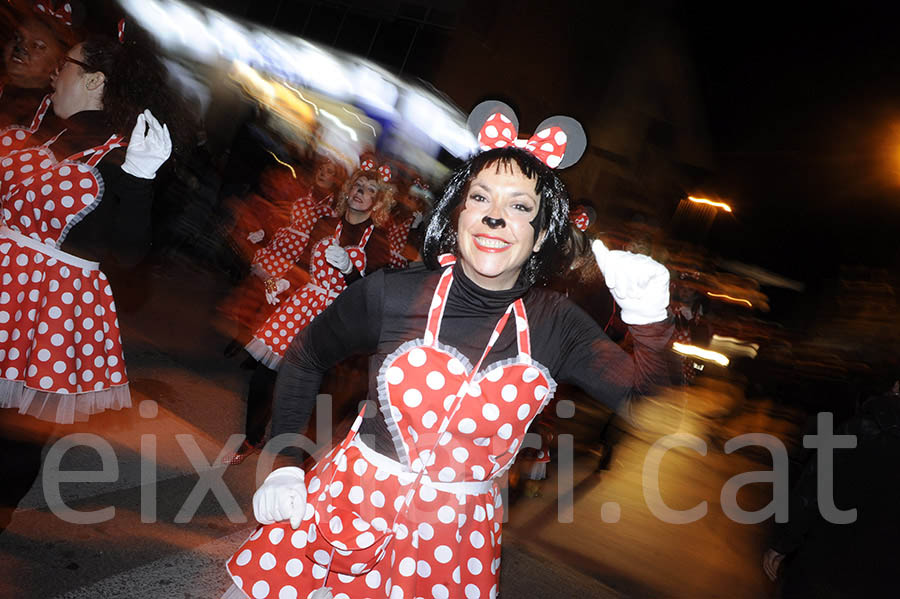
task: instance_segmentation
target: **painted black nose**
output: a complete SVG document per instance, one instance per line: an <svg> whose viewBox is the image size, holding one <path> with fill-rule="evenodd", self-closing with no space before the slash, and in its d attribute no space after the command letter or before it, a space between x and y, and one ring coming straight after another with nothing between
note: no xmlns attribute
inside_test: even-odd
<svg viewBox="0 0 900 599"><path fill-rule="evenodd" d="M504 219L500 218L493 218L489 216L484 216L482 220L483 223L492 229L502 228L505 227L505 223Z"/></svg>

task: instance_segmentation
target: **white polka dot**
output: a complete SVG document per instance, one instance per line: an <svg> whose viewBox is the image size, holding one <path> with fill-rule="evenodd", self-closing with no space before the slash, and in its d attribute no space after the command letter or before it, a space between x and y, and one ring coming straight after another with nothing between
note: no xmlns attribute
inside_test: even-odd
<svg viewBox="0 0 900 599"><path fill-rule="evenodd" d="M419 495L422 500L426 502L430 502L435 500L437 496L437 492L431 487L425 486L421 486L419 490ZM422 537L422 529L420 524L419 532Z"/></svg>
<svg viewBox="0 0 900 599"><path fill-rule="evenodd" d="M398 566L398 570L401 575L407 577L412 576L416 571L416 562L413 558L409 557L404 557L400 562Z"/></svg>
<svg viewBox="0 0 900 599"><path fill-rule="evenodd" d="M554 135L554 139L557 144L561 146L567 143L567 134L563 131L559 131Z"/></svg>
<svg viewBox="0 0 900 599"><path fill-rule="evenodd" d="M547 165L552 168L555 168L561 163L562 157L555 155L551 155L547 157L546 162Z"/></svg>
<svg viewBox="0 0 900 599"><path fill-rule="evenodd" d="M250 562L252 558L252 553L249 549L245 549L237 556L236 560L237 566L243 566Z"/></svg>
<svg viewBox="0 0 900 599"><path fill-rule="evenodd" d="M483 406L482 410L482 414L486 420L491 421L496 421L499 417L500 412L499 408L495 404L488 403Z"/></svg>
<svg viewBox="0 0 900 599"><path fill-rule="evenodd" d="M440 545L435 549L434 554L436 560L440 563L445 564L449 562L452 558L452 550L446 545Z"/></svg>
<svg viewBox="0 0 900 599"><path fill-rule="evenodd" d="M466 585L465 590L465 595L466 599L480 599L481 595L480 591L477 585L471 583ZM469 560L470 565L471 563L473 558ZM479 564L480 567L480 561Z"/></svg>
<svg viewBox="0 0 900 599"><path fill-rule="evenodd" d="M273 569L276 565L276 560L273 554L269 552L265 552L262 556L259 561L259 566L264 570L269 570Z"/></svg>
<svg viewBox="0 0 900 599"><path fill-rule="evenodd" d="M535 400L539 401L543 401L546 397L549 391L546 386L541 385L537 385L534 390L534 394Z"/></svg>
<svg viewBox="0 0 900 599"><path fill-rule="evenodd" d="M469 434L473 433L476 429L476 423L473 419L469 418L463 418L458 424L458 429L461 433L465 434Z"/></svg>
<svg viewBox="0 0 900 599"><path fill-rule="evenodd" d="M339 496L343 489L343 485L342 481L334 481L329 484L329 494L333 497Z"/></svg>
<svg viewBox="0 0 900 599"><path fill-rule="evenodd" d="M408 357L409 364L415 367L420 367L426 362L427 358L425 351L420 348L415 348L409 352Z"/></svg>
<svg viewBox="0 0 900 599"><path fill-rule="evenodd" d="M423 522L418 525L417 529L418 537L422 539L427 541L433 539L434 531L431 525Z"/></svg>
<svg viewBox="0 0 900 599"><path fill-rule="evenodd" d="M252 590L253 597L256 599L262 599L268 596L269 592L269 586L267 582L263 581L258 581L253 585Z"/></svg>
<svg viewBox="0 0 900 599"><path fill-rule="evenodd" d="M38 352L38 359L43 362L47 362L50 358L51 357L51 353L47 349L43 349Z"/></svg>
<svg viewBox="0 0 900 599"><path fill-rule="evenodd" d="M376 491L372 492L369 498L370 502L376 507L380 508L384 506L385 502L384 494L380 491Z"/></svg>
<svg viewBox="0 0 900 599"><path fill-rule="evenodd" d="M271 530L268 536L269 542L275 545L279 544L282 540L284 536L285 532L283 528L278 527Z"/></svg>
<svg viewBox="0 0 900 599"><path fill-rule="evenodd" d="M441 373L436 371L432 371L427 375L426 379L426 383L429 388L433 390L439 390L444 387L445 382L445 378Z"/></svg>
<svg viewBox="0 0 900 599"><path fill-rule="evenodd" d="M417 408L421 403L423 398L421 392L413 388L409 388L403 395L403 401L405 405L411 408Z"/></svg>
<svg viewBox="0 0 900 599"><path fill-rule="evenodd" d="M434 599L449 599L449 591L445 585L441 584L437 584L432 587L432 595Z"/></svg>
<svg viewBox="0 0 900 599"><path fill-rule="evenodd" d="M62 361L58 361L54 363L53 368L54 372L58 374L62 374L66 369L66 364Z"/></svg>
<svg viewBox="0 0 900 599"><path fill-rule="evenodd" d="M304 530L298 530L292 534L291 539L291 544L296 548L301 549L305 547L307 543L307 532Z"/></svg>
<svg viewBox="0 0 900 599"><path fill-rule="evenodd" d="M512 428L511 424L507 423L498 428L497 435L501 438L505 440L509 439L512 433Z"/></svg>
<svg viewBox="0 0 900 599"><path fill-rule="evenodd" d="M329 563L330 559L330 555L327 551L319 549L315 551L313 555L313 559L320 564L325 564Z"/></svg>
<svg viewBox="0 0 900 599"><path fill-rule="evenodd" d="M550 128L545 128L537 133L536 136L542 139L546 139L550 134Z"/></svg>
<svg viewBox="0 0 900 599"><path fill-rule="evenodd" d="M474 548L479 549L484 545L485 540L483 535L478 531L473 531L469 537L469 542Z"/></svg>
<svg viewBox="0 0 900 599"><path fill-rule="evenodd" d="M67 195L62 197L60 201L63 206L67 208L71 208L74 204L74 199L71 195Z"/></svg>
<svg viewBox="0 0 900 599"><path fill-rule="evenodd" d="M358 505L363 501L364 497L364 493L362 487L358 486L352 486L348 493L348 499L353 503Z"/></svg>
<svg viewBox="0 0 900 599"><path fill-rule="evenodd" d="M498 382L503 375L503 367L495 367L486 373L485 378L492 382Z"/></svg>
<svg viewBox="0 0 900 599"><path fill-rule="evenodd" d="M279 592L278 599L297 599L298 595L298 590L294 587L289 585L285 585Z"/></svg>
<svg viewBox="0 0 900 599"><path fill-rule="evenodd" d="M292 577L298 576L302 573L303 569L303 563L301 559L293 558L287 562L285 570L288 575Z"/></svg>
<svg viewBox="0 0 900 599"><path fill-rule="evenodd" d="M519 420L525 420L529 416L530 412L530 407L526 404L522 404L517 411L517 416Z"/></svg>
<svg viewBox="0 0 900 599"><path fill-rule="evenodd" d="M80 180L79 185L82 189L88 189L92 187L93 183L93 182L90 178L86 177Z"/></svg>
<svg viewBox="0 0 900 599"><path fill-rule="evenodd" d="M452 482L456 477L456 473L453 468L448 466L441 469L438 475L439 480L443 482Z"/></svg>
<svg viewBox="0 0 900 599"><path fill-rule="evenodd" d="M389 384L394 385L398 385L403 381L404 375L403 371L399 367L393 366L387 369L385 378Z"/></svg>
<svg viewBox="0 0 900 599"><path fill-rule="evenodd" d="M507 402L511 402L515 400L517 396L517 387L512 384L504 385L501 391L501 396L503 400Z"/></svg>
<svg viewBox="0 0 900 599"><path fill-rule="evenodd" d="M456 517L456 513L451 506L444 506L439 509L437 514L439 521L445 524L448 524L453 521Z"/></svg>
<svg viewBox="0 0 900 599"><path fill-rule="evenodd" d="M499 133L497 129L494 125L488 125L484 130L485 134L488 138L492 139L497 137Z"/></svg>
<svg viewBox="0 0 900 599"><path fill-rule="evenodd" d="M51 338L51 342L53 345L58 347L62 345L64 341L64 339L62 335L57 333L58 334L54 334Z"/></svg>
<svg viewBox="0 0 900 599"><path fill-rule="evenodd" d="M448 361L447 368L450 373L456 375L460 375L465 372L465 368L460 360L453 358Z"/></svg>
<svg viewBox="0 0 900 599"><path fill-rule="evenodd" d="M365 582L368 587L372 589L376 589L380 587L381 581L381 577L380 573L376 570L372 570L365 576Z"/></svg>
<svg viewBox="0 0 900 599"><path fill-rule="evenodd" d="M369 532L364 532L357 536L356 541L358 547L363 548L369 547L375 543L376 539L373 533Z"/></svg>
<svg viewBox="0 0 900 599"><path fill-rule="evenodd" d="M535 380L540 374L539 370L533 367L527 367L523 373L522 378L524 382L529 383Z"/></svg>

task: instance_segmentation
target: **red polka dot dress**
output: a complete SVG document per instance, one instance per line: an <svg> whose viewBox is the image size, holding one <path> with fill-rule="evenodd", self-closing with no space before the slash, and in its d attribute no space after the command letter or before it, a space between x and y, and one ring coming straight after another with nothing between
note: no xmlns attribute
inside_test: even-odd
<svg viewBox="0 0 900 599"><path fill-rule="evenodd" d="M405 249L412 225L415 220L415 214L406 219L395 224L389 231L390 257L390 261L389 266L393 268L404 268L408 265L409 261L404 255L404 249Z"/></svg>
<svg viewBox="0 0 900 599"><path fill-rule="evenodd" d="M337 296L346 288L344 275L325 260L325 250L334 243L339 243L342 230L342 220L337 225L333 236L326 237L317 242L312 249L310 259L310 274L313 279L280 304L276 310L254 334L252 339L245 348L252 356L271 369L277 369L288 346L295 336L332 303ZM371 224L363 233L357 245L345 247L350 257L353 267L360 273L365 273L367 262L365 248L376 226Z"/></svg>
<svg viewBox="0 0 900 599"><path fill-rule="evenodd" d="M71 229L102 201L103 181L95 167L108 152L124 145L123 138L113 135L105 143L57 161L51 149L55 138L40 146L13 150L0 159L0 207L0 397L0 407L12 408L45 420L69 424L106 409L120 409L131 405L115 304L109 282L96 263L84 260L58 249Z"/></svg>
<svg viewBox="0 0 900 599"><path fill-rule="evenodd" d="M308 502L302 524L294 531L287 522L259 527L226 564L236 586L252 599L302 597L323 586L331 587L335 599L438 598L490 599L497 596L501 552L502 498L495 482L510 466L532 421L547 403L557 387L546 368L531 358L528 320L521 298L509 306L498 323L481 359L474 368L463 354L439 341L443 309L453 278L451 267L443 273L434 293L424 337L403 344L384 360L378 375L378 400L393 437L400 462L373 451L355 434L359 419L345 440L307 473ZM519 356L480 368L508 320L515 321Z"/></svg>
<svg viewBox="0 0 900 599"><path fill-rule="evenodd" d="M289 226L278 229L269 243L254 253L252 262L254 266L261 268L272 277L278 278L287 274L300 257L309 240L310 233L317 220L327 216L333 216L332 203L332 193L318 201L313 199L312 190L307 195L300 198L293 203L291 210L291 222Z"/></svg>
<svg viewBox="0 0 900 599"><path fill-rule="evenodd" d="M51 103L50 95L46 95L42 100L29 126L25 127L17 124L0 129L0 155L4 155L16 150L22 149L31 145L31 136L39 127L47 113L50 107ZM0 86L0 96L2 96L2 86ZM11 179L12 174L8 175Z"/></svg>

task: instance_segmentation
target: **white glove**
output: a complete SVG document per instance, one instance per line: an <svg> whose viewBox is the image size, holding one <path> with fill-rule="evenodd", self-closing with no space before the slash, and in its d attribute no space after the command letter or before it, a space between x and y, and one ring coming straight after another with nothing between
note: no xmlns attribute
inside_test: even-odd
<svg viewBox="0 0 900 599"><path fill-rule="evenodd" d="M423 214L417 210L413 215L414 217L410 228L415 229L422 223L423 219Z"/></svg>
<svg viewBox="0 0 900 599"><path fill-rule="evenodd" d="M266 296L267 302L271 305L276 305L279 301L277 296L281 293L285 291L290 287L290 283L286 279L282 278L276 281L276 287L274 292L266 290Z"/></svg>
<svg viewBox="0 0 900 599"><path fill-rule="evenodd" d="M265 233L263 229L259 229L259 230L248 233L247 239L253 243L256 244L262 241L265 237Z"/></svg>
<svg viewBox="0 0 900 599"><path fill-rule="evenodd" d="M626 324L639 325L658 322L666 319L669 300L669 272L665 267L647 256L618 250L611 251L599 240L593 240L592 249L598 265L615 300L621 309L621 318Z"/></svg>
<svg viewBox="0 0 900 599"><path fill-rule="evenodd" d="M334 243L326 247L325 254L326 261L344 274L350 274L352 267L352 263L348 252L342 247Z"/></svg>
<svg viewBox="0 0 900 599"><path fill-rule="evenodd" d="M256 520L261 524L266 525L289 519L292 529L298 529L306 510L307 496L303 470L296 467L284 467L275 470L269 474L263 483L255 493L253 497L253 509Z"/></svg>
<svg viewBox="0 0 900 599"><path fill-rule="evenodd" d="M127 147L125 161L121 168L126 172L136 177L147 179L153 179L158 169L170 156L172 147L170 135L166 125L161 125L148 109L138 116Z"/></svg>

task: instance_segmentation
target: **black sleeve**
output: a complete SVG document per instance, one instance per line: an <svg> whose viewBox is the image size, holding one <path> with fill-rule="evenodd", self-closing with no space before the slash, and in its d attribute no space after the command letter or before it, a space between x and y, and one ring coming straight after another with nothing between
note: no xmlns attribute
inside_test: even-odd
<svg viewBox="0 0 900 599"><path fill-rule="evenodd" d="M627 352L612 341L589 315L573 304L566 302L567 309L561 311L561 322L556 325L563 336L558 377L561 381L577 385L592 397L631 421L630 410L633 400L641 395L651 393L657 385L667 384L668 379L665 355L673 330L671 319L646 325L629 325L629 333L633 340L633 353Z"/></svg>
<svg viewBox="0 0 900 599"><path fill-rule="evenodd" d="M272 437L286 433L305 433L323 374L348 356L376 352L381 330L384 282L383 273L378 272L350 286L336 298L334 302L293 339L286 352L280 368L275 387L272 426Z"/></svg>
<svg viewBox="0 0 900 599"><path fill-rule="evenodd" d="M124 171L118 166L111 165L101 171L107 185L106 193L112 193L117 208L110 231L110 240L109 251L120 266L132 267L139 263L150 250L152 235L152 218L153 180L136 177Z"/></svg>
<svg viewBox="0 0 900 599"><path fill-rule="evenodd" d="M102 178L104 189L100 204L71 229L61 248L84 258L100 262L103 269L118 267L128 269L138 264L149 253L152 237L152 220L153 180L138 178L124 172L118 164L112 160L101 162L97 168Z"/></svg>

